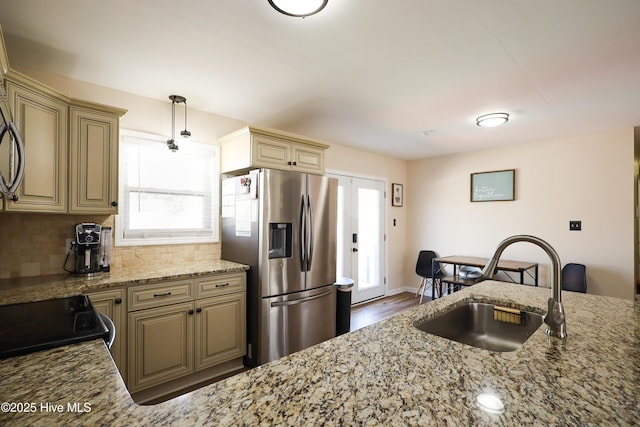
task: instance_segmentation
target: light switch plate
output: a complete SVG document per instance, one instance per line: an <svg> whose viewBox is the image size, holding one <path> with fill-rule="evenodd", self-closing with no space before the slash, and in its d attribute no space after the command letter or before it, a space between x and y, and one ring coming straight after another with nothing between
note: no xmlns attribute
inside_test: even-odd
<svg viewBox="0 0 640 427"><path fill-rule="evenodd" d="M571 221L570 222L570 230L573 231L581 231L581 221L575 220Z"/></svg>

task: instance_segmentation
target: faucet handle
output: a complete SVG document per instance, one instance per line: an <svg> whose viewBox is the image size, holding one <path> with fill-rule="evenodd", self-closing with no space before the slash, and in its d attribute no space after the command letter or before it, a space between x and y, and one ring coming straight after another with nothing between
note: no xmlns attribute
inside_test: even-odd
<svg viewBox="0 0 640 427"><path fill-rule="evenodd" d="M546 331L547 335L554 336L562 339L566 339L566 325L563 303L552 298L548 298L548 308L547 313L544 318L544 322L548 325Z"/></svg>

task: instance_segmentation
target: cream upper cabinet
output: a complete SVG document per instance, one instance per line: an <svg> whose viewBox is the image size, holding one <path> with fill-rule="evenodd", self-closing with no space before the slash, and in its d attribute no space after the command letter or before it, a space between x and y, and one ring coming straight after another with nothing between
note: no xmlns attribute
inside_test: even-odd
<svg viewBox="0 0 640 427"><path fill-rule="evenodd" d="M126 110L70 98L18 72L9 69L3 76L14 121L22 137L25 147L25 165L24 178L17 192L18 200L14 202L6 199L0 205L1 210L10 211L84 214L117 214L118 176L118 141L119 119ZM0 160L4 165L6 153L0 147Z"/></svg>
<svg viewBox="0 0 640 427"><path fill-rule="evenodd" d="M303 172L318 174L324 174L324 149L320 149L312 146L300 145L293 145L292 162L294 169Z"/></svg>
<svg viewBox="0 0 640 427"><path fill-rule="evenodd" d="M68 107L64 100L39 87L37 83L25 77L13 75L5 76L7 91L15 123L22 136L25 146L25 173L23 181L18 190L18 198L16 202L5 200L5 211L67 212L67 187Z"/></svg>
<svg viewBox="0 0 640 427"><path fill-rule="evenodd" d="M71 105L70 110L69 195L69 213L89 213L112 214L117 213L118 179L118 130L119 112L110 113Z"/></svg>
<svg viewBox="0 0 640 427"><path fill-rule="evenodd" d="M285 169L292 165L292 150L291 143L277 139L255 135L251 139L251 166L256 167L265 167L270 168Z"/></svg>
<svg viewBox="0 0 640 427"><path fill-rule="evenodd" d="M126 378L126 338L127 334L126 321L126 313L124 295L124 289L114 289L110 290L89 293L88 295L92 304L97 311L107 316L113 321L116 332L115 339L110 351L115 362L123 378Z"/></svg>
<svg viewBox="0 0 640 427"><path fill-rule="evenodd" d="M324 152L329 146L321 142L304 137L279 131L250 126L218 139L221 144L221 169L223 173L242 173L254 168L262 167L285 170L292 170L309 173L324 174Z"/></svg>

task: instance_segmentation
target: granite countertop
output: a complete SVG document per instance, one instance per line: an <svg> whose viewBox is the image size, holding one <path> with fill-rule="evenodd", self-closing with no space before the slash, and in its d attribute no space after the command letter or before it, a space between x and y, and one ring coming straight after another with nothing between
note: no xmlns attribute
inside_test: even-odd
<svg viewBox="0 0 640 427"><path fill-rule="evenodd" d="M26 302L65 297L74 295L130 285L141 284L162 280L174 280L211 274L216 274L230 272L239 272L248 270L249 266L225 260L217 259L199 262L168 264L160 266L127 268L90 277L69 274L0 280L0 305Z"/></svg>
<svg viewBox="0 0 640 427"><path fill-rule="evenodd" d="M96 341L68 346L0 361L0 401L32 404L30 413L0 412L0 425L15 425L334 425L640 425L640 303L627 300L564 292L568 337L565 343L547 339L544 324L517 351L501 353L478 349L421 332L413 326L415 321L436 315L448 307L471 299L518 307L543 313L550 290L491 281L487 281L441 299L413 308L386 320L347 334L160 404L141 407L132 401L103 343ZM503 400L504 412L490 415L479 408L475 398L482 392L491 392Z"/></svg>

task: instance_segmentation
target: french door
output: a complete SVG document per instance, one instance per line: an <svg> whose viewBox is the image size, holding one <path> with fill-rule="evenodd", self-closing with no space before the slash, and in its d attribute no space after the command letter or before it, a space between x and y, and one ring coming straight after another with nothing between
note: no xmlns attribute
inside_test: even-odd
<svg viewBox="0 0 640 427"><path fill-rule="evenodd" d="M331 176L338 179L337 263L336 267L336 277L347 277L353 279L355 283L352 293L352 303L356 303L385 295L385 289L385 209L385 185L383 181L332 174Z"/></svg>

